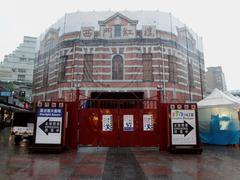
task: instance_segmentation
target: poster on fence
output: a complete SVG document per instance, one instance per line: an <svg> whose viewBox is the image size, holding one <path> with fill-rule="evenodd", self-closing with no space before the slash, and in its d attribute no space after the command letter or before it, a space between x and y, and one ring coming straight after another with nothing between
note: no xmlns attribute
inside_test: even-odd
<svg viewBox="0 0 240 180"><path fill-rule="evenodd" d="M143 130L146 131L153 131L153 119L152 115L148 114L144 114L143 117Z"/></svg>
<svg viewBox="0 0 240 180"><path fill-rule="evenodd" d="M123 118L123 131L134 131L134 116L132 115L124 115Z"/></svg>
<svg viewBox="0 0 240 180"><path fill-rule="evenodd" d="M171 112L171 129L172 145L196 145L197 143L196 124L196 117L195 110L177 109L172 109Z"/></svg>
<svg viewBox="0 0 240 180"><path fill-rule="evenodd" d="M112 120L112 115L102 115L102 131L112 131L113 127Z"/></svg>

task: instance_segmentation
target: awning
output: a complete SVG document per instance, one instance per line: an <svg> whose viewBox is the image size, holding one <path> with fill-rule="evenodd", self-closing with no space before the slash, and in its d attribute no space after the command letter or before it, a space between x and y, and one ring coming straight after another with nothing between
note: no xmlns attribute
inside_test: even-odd
<svg viewBox="0 0 240 180"><path fill-rule="evenodd" d="M21 112L22 111L27 112L30 111L22 108L16 107L12 105L8 105L1 103L0 102L0 107L10 110L14 111L15 112Z"/></svg>

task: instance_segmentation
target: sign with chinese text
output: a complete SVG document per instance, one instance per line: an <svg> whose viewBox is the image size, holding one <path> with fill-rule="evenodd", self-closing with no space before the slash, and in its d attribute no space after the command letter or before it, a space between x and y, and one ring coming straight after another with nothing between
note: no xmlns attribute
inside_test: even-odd
<svg viewBox="0 0 240 180"><path fill-rule="evenodd" d="M150 114L144 114L143 117L143 130L146 131L153 131L153 116Z"/></svg>
<svg viewBox="0 0 240 180"><path fill-rule="evenodd" d="M84 39L93 39L94 37L94 27L81 27L81 38Z"/></svg>
<svg viewBox="0 0 240 180"><path fill-rule="evenodd" d="M134 116L132 115L124 115L123 118L123 131L134 131Z"/></svg>
<svg viewBox="0 0 240 180"><path fill-rule="evenodd" d="M62 131L63 113L63 108L56 108L48 107L50 108L42 107L38 107L37 110L37 116L36 129L35 144L61 144Z"/></svg>
<svg viewBox="0 0 240 180"><path fill-rule="evenodd" d="M101 28L101 32L102 38L104 38L109 39L113 37L113 27L111 27L105 26L107 27L103 27Z"/></svg>
<svg viewBox="0 0 240 180"><path fill-rule="evenodd" d="M102 131L112 131L113 127L112 120L112 115L102 115Z"/></svg>
<svg viewBox="0 0 240 180"><path fill-rule="evenodd" d="M8 91L0 91L0 96L4 97L8 97L12 96L12 92Z"/></svg>
<svg viewBox="0 0 240 180"><path fill-rule="evenodd" d="M145 38L155 38L156 36L156 26L144 25L142 28L142 37Z"/></svg>
<svg viewBox="0 0 240 180"><path fill-rule="evenodd" d="M172 145L195 145L197 144L196 127L196 117L195 110L184 108L186 109L171 109L171 129Z"/></svg>
<svg viewBox="0 0 240 180"><path fill-rule="evenodd" d="M135 38L136 36L136 31L135 26L123 26L122 28L122 32L123 38Z"/></svg>

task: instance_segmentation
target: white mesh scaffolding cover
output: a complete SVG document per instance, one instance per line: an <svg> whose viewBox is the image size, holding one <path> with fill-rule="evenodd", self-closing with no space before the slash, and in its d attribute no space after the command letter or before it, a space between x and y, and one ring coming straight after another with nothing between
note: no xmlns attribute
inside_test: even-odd
<svg viewBox="0 0 240 180"><path fill-rule="evenodd" d="M203 52L202 42L202 38L200 37L190 29L185 27L187 26L181 22L176 18L169 13L162 12L158 11L118 11L122 14L130 19L138 21L137 26L137 30L141 30L143 25L155 25L157 30L165 31L171 33L176 36L178 35L178 29L186 28L191 35L186 36L192 36L196 43L196 47L199 51ZM59 29L59 35L63 35L61 34L65 33L80 31L81 27L88 26L92 26L95 28L95 32L99 30L99 26L98 21L105 20L110 17L116 13L115 11L93 11L89 12L81 12L67 13L49 28ZM45 33L40 36L41 40L44 36Z"/></svg>

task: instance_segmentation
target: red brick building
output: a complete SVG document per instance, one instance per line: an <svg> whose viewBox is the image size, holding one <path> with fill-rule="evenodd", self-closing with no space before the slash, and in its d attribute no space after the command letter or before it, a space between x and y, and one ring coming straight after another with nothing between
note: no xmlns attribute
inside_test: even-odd
<svg viewBox="0 0 240 180"><path fill-rule="evenodd" d="M155 99L158 91L157 87L161 87L165 102L194 102L202 99L205 89L204 58L202 48L201 39L192 31L170 14L157 11L129 11L117 12L108 11L104 12L79 12L67 14L56 23L45 33L41 37L38 53L34 68L33 95L35 101L40 100L55 100L63 97L66 101L72 101L75 99L76 89L79 88L81 97L113 99L111 98L150 98Z"/></svg>

